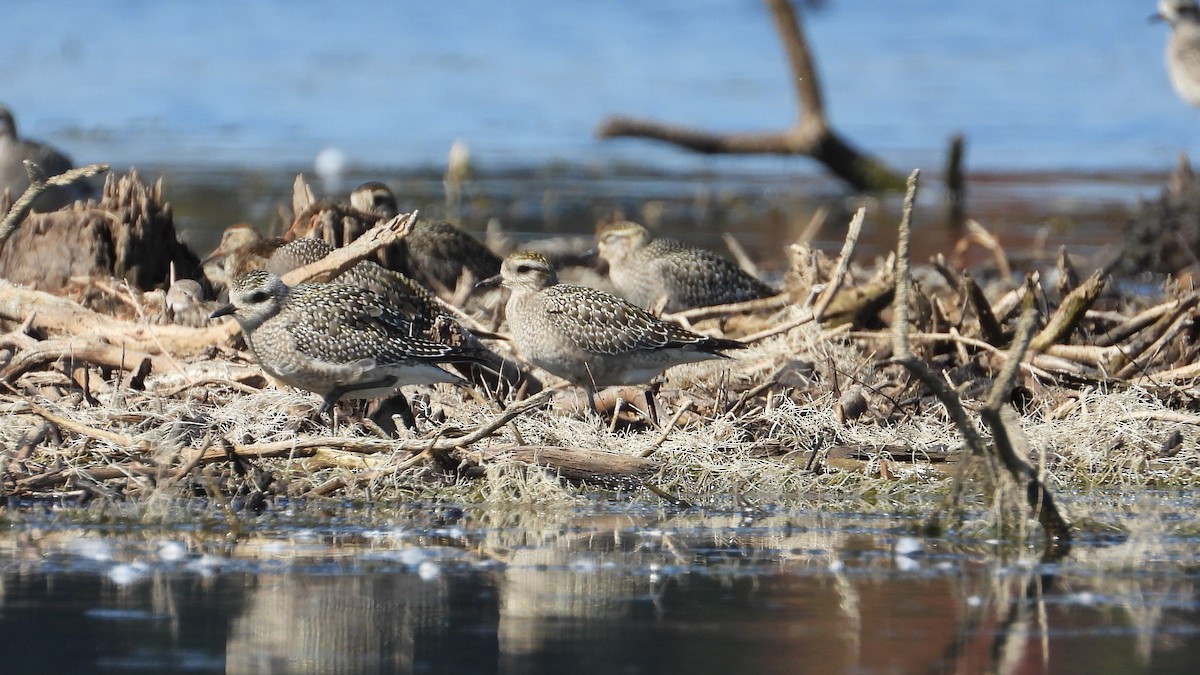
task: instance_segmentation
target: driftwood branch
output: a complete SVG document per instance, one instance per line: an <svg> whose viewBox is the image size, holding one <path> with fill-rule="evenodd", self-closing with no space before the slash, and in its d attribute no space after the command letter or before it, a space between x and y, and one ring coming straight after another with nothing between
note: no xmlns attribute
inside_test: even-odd
<svg viewBox="0 0 1200 675"><path fill-rule="evenodd" d="M612 116L602 122L596 132L599 138L635 137L664 141L693 151L708 154L761 154L806 155L824 164L831 172L858 190L899 190L903 184L902 179L878 160L860 152L831 130L826 117L815 67L797 15L789 0L765 0L786 52L800 111L792 125L783 131L722 134L623 116Z"/></svg>
<svg viewBox="0 0 1200 675"><path fill-rule="evenodd" d="M1065 340L1078 325L1104 288L1105 284L1098 271L1064 298L1052 317L1048 320L1046 326L1031 342L1030 349L1035 352L1043 352L1053 345Z"/></svg>
<svg viewBox="0 0 1200 675"><path fill-rule="evenodd" d="M814 320L821 321L836 294L841 287L846 275L864 223L866 211L865 207L860 207L853 217L848 227L848 231L838 258L835 270L825 289L816 303L813 310Z"/></svg>
<svg viewBox="0 0 1200 675"><path fill-rule="evenodd" d="M94 164L71 170L48 178L39 166L28 160L24 160L25 167L30 179L30 184L23 194L15 201L0 223L0 249L26 218L38 197L52 187L66 186L77 181L95 176L109 170L109 164Z"/></svg>
<svg viewBox="0 0 1200 675"><path fill-rule="evenodd" d="M371 255L376 251L397 241L405 236L410 232L418 216L418 210L407 214L400 214L388 221L379 223L361 236L345 246L338 248L320 260L291 271L281 277L285 284L292 285L312 281L325 282L341 274L361 260Z"/></svg>
<svg viewBox="0 0 1200 675"><path fill-rule="evenodd" d="M201 328L168 325L162 326L134 323L91 311L68 299L36 290L0 283L0 321L19 323L28 322L29 327L46 331L53 334L85 337L92 341L118 345L131 352L143 352L156 355L168 350L177 357L195 354L219 344L226 344L237 332L236 323L232 322Z"/></svg>

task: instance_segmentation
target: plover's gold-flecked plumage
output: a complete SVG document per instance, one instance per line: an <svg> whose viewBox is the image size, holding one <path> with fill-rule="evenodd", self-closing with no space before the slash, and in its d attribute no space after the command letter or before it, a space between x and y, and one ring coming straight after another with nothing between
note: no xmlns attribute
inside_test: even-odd
<svg viewBox="0 0 1200 675"><path fill-rule="evenodd" d="M516 390L524 383L527 394L540 391L540 383L521 372L514 363L507 361L487 348L449 313L426 288L404 275L369 260L362 260L332 280L333 283L346 284L369 290L384 298L390 307L409 318L414 334L436 341L452 343L475 351L478 362L455 364L455 369L472 382L503 397ZM267 271L280 276L298 267L318 261L334 250L324 241L308 238L289 241L274 251L267 263Z"/></svg>
<svg viewBox="0 0 1200 675"><path fill-rule="evenodd" d="M399 260L397 266L408 276L429 288L442 292L454 292L465 270L476 281L493 276L499 271L500 259L487 246L471 235L448 222L419 219L414 225L410 233L396 244ZM361 185L352 192L350 198L351 206L357 210L378 215L382 218L390 218L398 213L396 197L386 185L373 181Z"/></svg>
<svg viewBox="0 0 1200 675"><path fill-rule="evenodd" d="M655 317L647 311L611 294L585 287L558 283L556 272L541 254L524 251L511 254L503 262L499 279L512 292L506 307L506 318L516 348L526 360L587 390L590 403L595 410L593 394L597 388L614 385L646 383L671 366L724 357L722 350L742 348L743 343L701 335Z"/></svg>
<svg viewBox="0 0 1200 675"><path fill-rule="evenodd" d="M608 227L598 234L599 254L608 262L610 279L620 294L632 302L644 308L654 307L665 298L664 311L673 312L691 308L744 301L774 295L777 291L744 271L731 261L708 251L666 238L656 238L642 225L631 222L621 222Z"/></svg>
<svg viewBox="0 0 1200 675"><path fill-rule="evenodd" d="M1195 0L1158 0L1158 17L1170 24L1171 32L1167 44L1165 56L1169 78L1174 88L1182 99L1194 106L1200 107L1200 9Z"/></svg>
<svg viewBox="0 0 1200 675"><path fill-rule="evenodd" d="M413 336L409 319L390 308L381 297L365 289L341 284L301 284L291 288L266 270L254 270L235 279L230 290L231 303L212 313L212 318L231 314L237 321L254 356L266 373L292 386L319 394L325 399L322 411L329 411L340 398L374 398L394 393L401 385L445 383L466 384L464 380L440 368L437 364L474 361L475 357L469 351Z"/></svg>
<svg viewBox="0 0 1200 675"><path fill-rule="evenodd" d="M361 260L331 281L335 283L351 285L369 290L383 297L391 307L410 317L417 331L423 333L429 330L438 317L448 315L430 291L401 273L390 270L371 260ZM287 242L274 250L266 262L265 269L270 273L281 276L295 269L321 260L333 251L333 247L324 241L310 238L302 238Z"/></svg>

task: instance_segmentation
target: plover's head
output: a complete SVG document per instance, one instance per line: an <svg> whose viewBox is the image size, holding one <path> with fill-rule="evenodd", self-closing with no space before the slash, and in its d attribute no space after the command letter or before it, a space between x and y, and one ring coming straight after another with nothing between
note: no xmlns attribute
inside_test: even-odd
<svg viewBox="0 0 1200 675"><path fill-rule="evenodd" d="M553 267L543 255L530 251L519 251L511 254L503 261L500 272L498 276L503 285L514 290L536 291L558 283L557 275ZM487 282L494 282L497 277L493 277Z"/></svg>
<svg viewBox="0 0 1200 675"><path fill-rule="evenodd" d="M600 256L611 263L620 261L633 252L645 246L652 238L648 230L643 226L635 222L625 221L616 223L601 230L598 235L598 247Z"/></svg>
<svg viewBox="0 0 1200 675"><path fill-rule="evenodd" d="M1200 23L1200 8L1195 0L1159 0L1157 7L1157 18L1167 22L1172 25L1187 22L1193 22Z"/></svg>
<svg viewBox="0 0 1200 675"><path fill-rule="evenodd" d="M351 207L359 211L378 215L384 219L391 219L399 213L397 201L393 193L384 183L372 181L360 185L351 192L350 199Z"/></svg>
<svg viewBox="0 0 1200 675"><path fill-rule="evenodd" d="M244 223L239 223L230 226L225 230L218 246L202 262L202 265L227 256L231 253L248 247L263 240L263 236L251 225Z"/></svg>
<svg viewBox="0 0 1200 675"><path fill-rule="evenodd" d="M193 306L198 306L204 299L204 292L202 286L194 279L177 279L170 287L165 296L165 306L173 314L178 315Z"/></svg>
<svg viewBox="0 0 1200 675"><path fill-rule="evenodd" d="M278 313L288 294L288 288L278 277L263 270L253 270L236 277L229 290L230 303L211 313L210 319L231 314L245 330L252 330Z"/></svg>

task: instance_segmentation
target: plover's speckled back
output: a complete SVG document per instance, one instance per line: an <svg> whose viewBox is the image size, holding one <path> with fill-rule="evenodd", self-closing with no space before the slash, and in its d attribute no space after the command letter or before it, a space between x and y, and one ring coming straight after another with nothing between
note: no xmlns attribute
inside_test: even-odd
<svg viewBox="0 0 1200 675"><path fill-rule="evenodd" d="M653 237L643 225L631 222L621 222L606 228L598 234L599 254L608 262L610 279L619 292L630 301L644 308L651 308L665 298L664 311L672 312L690 308L744 301L774 295L776 290L742 270L731 261L706 250L690 246L671 239Z"/></svg>
<svg viewBox="0 0 1200 675"><path fill-rule="evenodd" d="M477 354L477 362L454 364L455 369L472 382L503 397L515 391L524 383L527 394L540 391L540 383L520 371L514 364L488 349L449 313L425 287L404 275L369 260L362 260L335 278L333 283L346 284L369 290L384 298L391 308L410 318L413 334L437 341L443 341L469 348ZM322 240L303 238L288 242L276 249L267 263L267 271L280 276L294 269L318 261L334 250Z"/></svg>
<svg viewBox="0 0 1200 675"><path fill-rule="evenodd" d="M1200 108L1200 9L1195 0L1158 0L1158 16L1170 24L1171 32L1166 49L1166 61L1168 73L1172 84L1179 96L1192 105Z"/></svg>
<svg viewBox="0 0 1200 675"><path fill-rule="evenodd" d="M235 279L230 290L230 304L212 313L213 317L232 315L241 325L247 344L263 369L272 376L292 386L323 395L325 412L340 398L373 398L391 394L403 385L445 383L466 384L464 380L440 368L437 364L474 361L474 355L466 350L412 336L410 320L389 307L381 297L365 289L343 284L302 284L289 288L275 275L257 269Z"/></svg>
<svg viewBox="0 0 1200 675"><path fill-rule="evenodd" d="M512 292L506 308L508 326L518 351L527 361L585 388L594 409L593 393L598 387L645 383L672 366L723 357L722 351L744 347L743 343L701 335L660 319L621 298L591 288L558 283L555 271L541 254L524 251L510 254L502 263L500 279Z"/></svg>
<svg viewBox="0 0 1200 675"><path fill-rule="evenodd" d="M364 288L382 296L392 308L410 317L415 328L422 333L430 329L439 316L448 316L431 292L416 282L402 274L386 268L371 260L361 260L335 278L331 282ZM319 261L335 250L326 241L309 238L302 238L287 242L276 249L267 260L265 269L271 273L280 276L300 267Z"/></svg>

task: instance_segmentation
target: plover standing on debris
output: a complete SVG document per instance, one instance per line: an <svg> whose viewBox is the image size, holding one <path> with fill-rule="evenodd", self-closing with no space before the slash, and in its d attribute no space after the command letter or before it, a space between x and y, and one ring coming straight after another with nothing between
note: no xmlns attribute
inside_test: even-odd
<svg viewBox="0 0 1200 675"><path fill-rule="evenodd" d="M390 307L411 319L411 327L416 335L437 341L446 341L473 349L478 358L475 362L455 365L456 370L475 384L504 397L514 392L524 384L526 393L540 392L540 383L519 370L517 366L489 350L467 329L460 324L436 299L429 290L401 273L388 269L370 260L362 260L333 279L333 283L346 284L369 290L384 298ZM267 262L266 271L281 276L294 269L318 261L333 251L333 247L321 240L301 238L286 243L276 249Z"/></svg>
<svg viewBox="0 0 1200 675"><path fill-rule="evenodd" d="M774 289L741 269L733 262L709 251L666 238L656 238L642 225L631 222L621 222L603 229L598 235L599 255L608 261L610 279L620 294L635 304L648 309L665 299L664 312L674 312L691 308L738 302L776 295Z"/></svg>
<svg viewBox="0 0 1200 675"><path fill-rule="evenodd" d="M585 389L591 409L596 410L594 395L597 388L616 385L645 384L671 366L725 357L721 351L745 347L744 343L701 335L660 319L621 298L592 288L558 283L556 272L542 255L524 251L511 254L503 262L500 275L481 283L501 282L512 291L506 307L506 319L517 350L528 361ZM646 404L653 409L653 399L648 391Z"/></svg>
<svg viewBox="0 0 1200 675"><path fill-rule="evenodd" d="M448 383L467 385L466 381L440 368L437 364L475 361L475 356L467 350L412 336L410 320L390 308L381 297L365 289L339 284L302 284L289 288L276 276L260 269L235 278L230 291L231 303L212 313L213 318L231 314L238 322L254 357L268 374L292 386L319 394L325 398L321 411L328 413L340 398L374 398L392 394L402 385Z"/></svg>
<svg viewBox="0 0 1200 675"><path fill-rule="evenodd" d="M1170 81L1180 97L1193 106L1200 107L1200 9L1195 0L1159 0L1157 17L1169 23L1171 30L1166 49L1166 62Z"/></svg>

